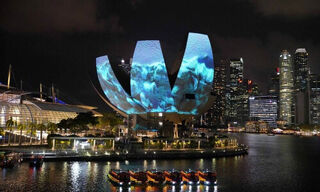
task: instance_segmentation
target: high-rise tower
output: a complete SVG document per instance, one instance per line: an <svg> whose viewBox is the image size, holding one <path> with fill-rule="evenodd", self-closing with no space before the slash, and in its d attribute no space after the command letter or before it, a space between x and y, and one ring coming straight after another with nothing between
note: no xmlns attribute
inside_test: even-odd
<svg viewBox="0 0 320 192"><path fill-rule="evenodd" d="M292 125L294 122L294 86L293 71L293 67L290 53L286 50L283 50L281 53L279 62L280 68L279 86L280 97L279 95L280 111L279 118L282 120L286 121L287 126L288 125Z"/></svg>
<svg viewBox="0 0 320 192"><path fill-rule="evenodd" d="M296 49L294 57L294 66L295 84L295 88L297 92L304 92L307 90L309 77L309 73L310 69L308 63L308 54L305 48L299 48L297 49Z"/></svg>
<svg viewBox="0 0 320 192"><path fill-rule="evenodd" d="M310 122L308 123L315 125L320 125L320 75L318 74L310 74Z"/></svg>
<svg viewBox="0 0 320 192"><path fill-rule="evenodd" d="M242 85L243 83L243 59L241 58L239 59L230 59L230 75L228 91L229 96L227 97L229 98L228 105L228 121L231 122L235 123L237 125L244 123L241 119L242 115L238 114L241 112L243 108L242 104L243 94L244 90Z"/></svg>
<svg viewBox="0 0 320 192"><path fill-rule="evenodd" d="M220 62L215 65L215 69L214 74L215 72L214 81L214 95L216 96L216 100L214 103L212 110L213 124L217 127L224 127L225 123L225 119L226 99L226 68L228 61L226 60L220 60Z"/></svg>
<svg viewBox="0 0 320 192"><path fill-rule="evenodd" d="M270 74L270 81L268 87L268 94L270 95L279 97L279 82L280 68L278 67L272 72L274 73Z"/></svg>
<svg viewBox="0 0 320 192"><path fill-rule="evenodd" d="M309 122L309 107L310 93L309 89L310 85L310 69L308 63L308 54L305 48L299 48L295 50L294 61L294 70L295 92L295 123L298 124L308 124Z"/></svg>

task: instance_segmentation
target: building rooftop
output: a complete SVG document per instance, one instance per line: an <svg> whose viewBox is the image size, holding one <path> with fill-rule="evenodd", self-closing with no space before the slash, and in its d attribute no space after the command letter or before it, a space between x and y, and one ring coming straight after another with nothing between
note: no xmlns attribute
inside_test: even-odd
<svg viewBox="0 0 320 192"><path fill-rule="evenodd" d="M296 49L295 53L307 53L307 52L305 48L300 48Z"/></svg>

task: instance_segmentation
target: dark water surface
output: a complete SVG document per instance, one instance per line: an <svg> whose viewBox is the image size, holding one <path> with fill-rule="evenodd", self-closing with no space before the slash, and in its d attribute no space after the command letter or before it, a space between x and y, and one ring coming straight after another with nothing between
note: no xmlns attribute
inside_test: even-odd
<svg viewBox="0 0 320 192"><path fill-rule="evenodd" d="M218 192L230 191L234 192L241 191L266 191L270 192L277 191L289 191L293 192L308 191L320 191L320 137L307 137L285 136L278 135L274 136L248 134L234 135L238 137L240 142L249 146L249 154L245 156L211 159L181 160L145 160L114 162L45 162L41 169L37 169L29 168L28 163L24 163L19 166L12 169L5 169L1 170L0 181L0 191L110 191L220 191ZM169 186L164 186L160 187L151 186L124 188L114 187L107 180L107 173L111 168L132 169L151 169L155 168L162 169L203 169L207 168L217 171L218 179L218 187L196 186L191 187L186 185L173 187Z"/></svg>

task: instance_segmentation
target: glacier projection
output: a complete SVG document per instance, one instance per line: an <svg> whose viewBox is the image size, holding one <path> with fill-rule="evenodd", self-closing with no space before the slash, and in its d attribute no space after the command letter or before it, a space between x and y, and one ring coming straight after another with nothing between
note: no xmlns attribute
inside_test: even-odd
<svg viewBox="0 0 320 192"><path fill-rule="evenodd" d="M102 56L97 58L96 59L96 67L99 81L101 86L104 93L113 105L117 107L120 110L128 114L139 114L147 112L127 94L117 79L113 71L108 58L107 56Z"/></svg>
<svg viewBox="0 0 320 192"><path fill-rule="evenodd" d="M177 106L179 113L184 114L197 114L199 109L200 108L207 103L212 90L213 79L214 75L214 69L213 56L210 41L207 35L195 33L189 33L186 47L182 62L172 91L176 106ZM187 98L187 95L194 95L194 98L191 99Z"/></svg>
<svg viewBox="0 0 320 192"><path fill-rule="evenodd" d="M98 57L96 60L97 73L102 88L105 94L112 104L122 111L128 114L141 114L149 112L166 113L175 112L180 114L195 115L205 106L210 96L212 89L214 71L213 56L210 42L207 35L196 33L189 33L186 47L182 62L174 85L171 91L166 67L160 44L158 40L138 41L134 52L130 75L131 96L125 92L116 77L112 69L107 56Z"/></svg>
<svg viewBox="0 0 320 192"><path fill-rule="evenodd" d="M133 60L131 68L131 76L130 80L131 90L131 96L140 101L141 104L150 112L176 112L172 95L165 63L164 60L161 49L160 42L155 40L149 40L147 41L138 41L134 53Z"/></svg>

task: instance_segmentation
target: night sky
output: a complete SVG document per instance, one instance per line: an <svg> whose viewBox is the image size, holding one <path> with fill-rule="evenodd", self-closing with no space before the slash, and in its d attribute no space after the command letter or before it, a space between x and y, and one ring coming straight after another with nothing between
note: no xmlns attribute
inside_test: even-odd
<svg viewBox="0 0 320 192"><path fill-rule="evenodd" d="M13 66L13 80L12 85L19 87L22 78L24 90L37 90L40 82L48 86L53 83L60 91L61 98L68 102L98 106L101 112L109 109L97 95L91 85L90 80L100 89L95 70L95 58L107 54L115 65L122 58L129 59L133 54L135 44L137 40L154 39L160 39L169 74L175 74L179 66L188 32L196 32L208 34L212 43L215 63L224 58L244 57L244 64L245 78L251 79L255 82L266 92L268 81L268 76L278 64L279 55L282 49L287 49L293 54L296 48L305 47L309 53L309 62L312 73L320 73L320 0L253 0L203 1L199 0L191 1L183 0L179 1L125 0L102 1L68 0L1 0L0 5L0 62L1 66L0 75L0 82L6 83L9 63ZM119 77L129 83L129 79L119 72Z"/></svg>

